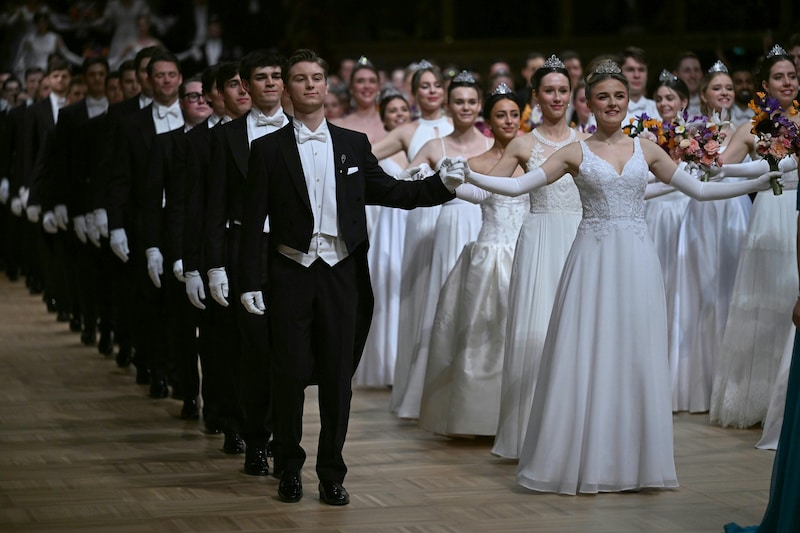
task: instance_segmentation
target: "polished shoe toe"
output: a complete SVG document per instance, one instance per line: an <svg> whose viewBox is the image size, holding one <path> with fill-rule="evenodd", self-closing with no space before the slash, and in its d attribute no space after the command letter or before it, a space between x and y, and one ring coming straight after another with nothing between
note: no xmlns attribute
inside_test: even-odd
<svg viewBox="0 0 800 533"><path fill-rule="evenodd" d="M319 488L320 501L326 504L336 506L350 504L349 495L341 483L329 481L320 481Z"/></svg>
<svg viewBox="0 0 800 533"><path fill-rule="evenodd" d="M289 503L299 502L303 495L302 485L300 473L295 471L296 472L286 472L281 476L278 488L278 496L281 501Z"/></svg>
<svg viewBox="0 0 800 533"><path fill-rule="evenodd" d="M245 452L245 444L238 433L231 431L225 431L224 434L223 452L229 454L239 454Z"/></svg>
<svg viewBox="0 0 800 533"><path fill-rule="evenodd" d="M247 446L245 451L244 472L249 475L258 476L267 476L269 473L269 468L267 459L266 448L258 446Z"/></svg>
<svg viewBox="0 0 800 533"><path fill-rule="evenodd" d="M75 332L81 332L82 328L82 322L81 317L73 314L69 320L69 325L70 331Z"/></svg>
<svg viewBox="0 0 800 533"><path fill-rule="evenodd" d="M91 346L95 344L96 340L96 330L87 328L81 334L81 343L87 346Z"/></svg>
<svg viewBox="0 0 800 533"><path fill-rule="evenodd" d="M180 414L180 418L184 420L195 420L199 419L199 413L200 415L198 404L196 399L183 400L183 405Z"/></svg>

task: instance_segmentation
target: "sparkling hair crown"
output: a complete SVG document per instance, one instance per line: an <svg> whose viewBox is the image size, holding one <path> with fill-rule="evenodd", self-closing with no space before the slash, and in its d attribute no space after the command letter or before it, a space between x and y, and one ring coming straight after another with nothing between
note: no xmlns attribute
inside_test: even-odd
<svg viewBox="0 0 800 533"><path fill-rule="evenodd" d="M457 74L452 80L452 82L458 83L462 83L477 84L476 80L470 72L466 70L463 70Z"/></svg>
<svg viewBox="0 0 800 533"><path fill-rule="evenodd" d="M373 63L365 56L361 55L358 59L356 63L361 66L366 67L373 69L375 68Z"/></svg>
<svg viewBox="0 0 800 533"><path fill-rule="evenodd" d="M418 62L419 63L414 63L411 65L413 70L418 70L429 69L433 67L433 64L428 61L429 60L423 59Z"/></svg>
<svg viewBox="0 0 800 533"><path fill-rule="evenodd" d="M505 83L501 83L492 91L491 96L504 95L508 94L512 94L513 92L510 87L506 84Z"/></svg>
<svg viewBox="0 0 800 533"><path fill-rule="evenodd" d="M778 44L775 44L771 49L765 57L770 58L779 55L786 56L788 55L786 51L783 47Z"/></svg>
<svg viewBox="0 0 800 533"><path fill-rule="evenodd" d="M678 79L675 75L666 69L663 69L659 76L659 82L674 81Z"/></svg>
<svg viewBox="0 0 800 533"><path fill-rule="evenodd" d="M380 102L389 98L399 97L405 99L405 95L400 91L396 87L390 86L382 90L380 94Z"/></svg>
<svg viewBox="0 0 800 533"><path fill-rule="evenodd" d="M620 66L614 61L610 59L605 59L597 65L597 67L593 70L592 74L620 74L621 72Z"/></svg>
<svg viewBox="0 0 800 533"><path fill-rule="evenodd" d="M708 71L710 73L729 73L728 69L722 61L718 60L712 66Z"/></svg>
<svg viewBox="0 0 800 533"><path fill-rule="evenodd" d="M542 67L552 69L566 69L565 65L554 53L543 63Z"/></svg>

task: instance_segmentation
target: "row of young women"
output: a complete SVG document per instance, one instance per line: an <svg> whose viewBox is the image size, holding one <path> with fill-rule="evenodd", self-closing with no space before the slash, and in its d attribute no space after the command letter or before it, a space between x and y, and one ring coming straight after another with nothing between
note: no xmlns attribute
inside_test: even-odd
<svg viewBox="0 0 800 533"><path fill-rule="evenodd" d="M544 414L530 410L537 389L552 390L540 369L551 311L564 308L555 298L563 266L577 233L583 207L574 181L561 180L518 201L461 190L461 198L443 207L417 210L407 214L401 271L384 268L399 261L396 248L376 262L374 250L387 252L386 241L400 242L402 222L384 222L394 215L381 213L373 238L371 264L378 302L393 302L394 310L375 322L356 382L369 384L369 374L380 375L373 364L393 346L393 320L399 346L391 407L401 416L420 419L420 425L437 433L455 435L497 435L493 452L503 457L520 458L532 416L540 427ZM554 62L536 72L532 85L545 122L531 134L515 139L520 107L502 90L488 99L483 110L495 140L491 150L470 160L471 169L506 176L524 166L528 171L538 167L556 150L585 136L569 128L565 118L571 91L567 74ZM404 149L414 165L424 163L435 168L447 157L482 154L487 141L473 128L480 102L477 86L464 75L449 87L449 105L454 131L442 137L450 124L441 114L441 79L435 68L426 66L415 74L412 86L423 116L419 122L402 125L373 147L379 158ZM680 262L695 256L694 274L720 277L718 246L703 250L697 236L726 243L728 203L746 211L749 199L690 204L678 192L647 204L648 219L668 287L676 287ZM639 383L647 398L630 398L604 415L616 419L632 410L647 419L633 433L659 436L656 443L645 443L661 467L671 463L671 418L668 433L656 415L659 391L677 391L676 381L689 363L671 357L673 384ZM671 78L663 80L656 94L662 116L668 121L687 103L685 87ZM571 480L557 485L530 483L533 488L566 492L610 490L652 486L630 477L619 485ZM710 109L722 110L726 103L724 97L730 78L716 71L708 76L703 97ZM604 387L619 381L617 364L590 378L597 390L580 383L584 400L609 407L609 401L594 402L593 394L608 395ZM603 290L620 292L617 258L602 272L602 264L594 265L594 278L617 280ZM667 348L666 333L662 347L659 336L648 337L647 348L659 353ZM700 220L718 223L684 230L695 210ZM605 331L597 310L588 313L596 329ZM483 226L471 206L464 199L481 203ZM656 486L674 486L674 470ZM578 368L593 369L597 361L587 360L576 363ZM752 152L752 136L741 136L747 152ZM772 66L784 64L783 59L770 62L768 80L773 80ZM635 285L642 280L625 275L626 284ZM612 335L600 344L624 342ZM687 258L677 259L681 241ZM660 298L664 301L663 283L659 279ZM618 297L598 297L595 304ZM670 299L671 317L678 304ZM697 319L707 308L700 307L693 320ZM571 397L564 405L581 404ZM419 149L424 138L436 137ZM659 298L648 303L659 309ZM729 257L722 264L730 271ZM521 462L521 482L526 479Z"/></svg>

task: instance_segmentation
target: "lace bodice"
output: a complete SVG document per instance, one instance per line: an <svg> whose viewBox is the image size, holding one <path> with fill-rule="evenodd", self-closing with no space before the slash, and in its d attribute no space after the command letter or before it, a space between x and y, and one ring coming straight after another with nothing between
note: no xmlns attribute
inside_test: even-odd
<svg viewBox="0 0 800 533"><path fill-rule="evenodd" d="M571 176L565 176L552 184L535 190L530 193L530 212L535 213L560 212L565 213L580 214L582 210L579 192ZM545 138L534 129L531 134L534 138L534 144L526 167L527 171L537 168L555 151L572 142L576 139L575 131L571 129L571 134L566 140L559 142L554 142Z"/></svg>
<svg viewBox="0 0 800 533"><path fill-rule="evenodd" d="M580 142L583 158L579 168L579 173L575 178L580 193L583 210L583 217L579 226L579 231L593 233L599 240L613 228L632 230L642 236L646 235L645 209L644 196L648 179L648 168L637 137L634 141L634 155L627 161L620 176L611 164L593 153L583 141Z"/></svg>
<svg viewBox="0 0 800 533"><path fill-rule="evenodd" d="M477 240L481 243L500 246L515 245L520 229L529 209L528 197L524 195L511 197L496 194L492 194L480 204L482 216L482 225Z"/></svg>

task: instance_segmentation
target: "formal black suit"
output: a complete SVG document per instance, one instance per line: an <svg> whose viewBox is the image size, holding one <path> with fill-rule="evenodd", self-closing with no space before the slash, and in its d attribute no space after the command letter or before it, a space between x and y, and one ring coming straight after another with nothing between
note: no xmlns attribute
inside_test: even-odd
<svg viewBox="0 0 800 533"><path fill-rule="evenodd" d="M301 445L304 390L314 375L318 381L321 427L316 469L320 480L342 483L346 472L342 453L349 417L352 375L362 351L371 320L373 299L366 256L368 245L365 205L375 204L408 209L439 204L454 198L436 176L420 181L399 181L384 173L372 153L366 135L327 124L332 145L339 235L350 255L332 267L319 259L307 268L279 253L276 248L283 245L305 253L309 251L314 223L308 192L293 126L289 125L253 143L245 197L241 253L241 292L264 291L271 323L276 453L276 471L299 471L306 458ZM261 229L267 215L270 223L269 253L265 261L261 254ZM265 270L268 274L266 282L261 279Z"/></svg>
<svg viewBox="0 0 800 533"><path fill-rule="evenodd" d="M9 181L9 207L13 198L18 197L20 187L23 183L23 150L25 121L27 106L23 104L12 109L8 112L6 124L0 144L0 177L7 177ZM24 248L23 229L25 225L21 217L11 215L7 220L6 232L2 236L6 241L6 273L10 279L17 279L21 268L27 268L27 262L24 255Z"/></svg>

